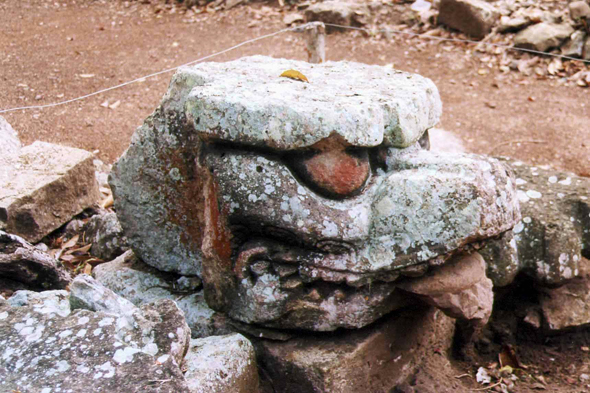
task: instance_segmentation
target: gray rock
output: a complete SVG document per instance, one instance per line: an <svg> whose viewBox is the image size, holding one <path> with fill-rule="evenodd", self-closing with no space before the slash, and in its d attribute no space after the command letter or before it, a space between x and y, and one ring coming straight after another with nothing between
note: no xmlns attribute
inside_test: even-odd
<svg viewBox="0 0 590 393"><path fill-rule="evenodd" d="M8 165L9 161L16 158L21 148L21 143L17 133L5 119L0 115L0 166ZM8 173L0 173L0 180Z"/></svg>
<svg viewBox="0 0 590 393"><path fill-rule="evenodd" d="M399 283L398 287L416 295L428 303L440 309L452 318L475 320L482 324L487 323L492 311L493 301L492 282L486 276L486 263L479 253L475 252L469 255L458 255L444 265L433 270L428 274L420 278Z"/></svg>
<svg viewBox="0 0 590 393"><path fill-rule="evenodd" d="M520 219L513 181L500 162L480 156L436 153L421 150L416 142L441 114L437 89L424 78L382 68L343 62L317 65L254 56L229 63L209 63L178 71L161 105L135 134L131 145L110 174L119 219L131 246L140 258L157 269L202 276L208 305L236 320L265 327L322 330L363 327L406 303L393 282L401 275L420 275L472 243L507 231ZM277 76L290 67L308 76L310 84Z"/></svg>
<svg viewBox="0 0 590 393"><path fill-rule="evenodd" d="M196 277L177 276L169 273L161 272L147 265L133 255L133 251L129 251L113 261L96 266L93 270L93 274L96 280L120 296L128 300L137 306L149 303L161 299L169 299L175 301L184 314L193 338L198 338L231 333L233 329L227 326L223 317L207 306L201 286L200 278Z"/></svg>
<svg viewBox="0 0 590 393"><path fill-rule="evenodd" d="M302 334L288 341L283 342L250 338L257 350L259 364L263 365L270 378L275 391L287 393L310 392L338 392L357 393L394 391L393 389L416 371L434 347L444 353L450 348L454 327L452 320L434 309L415 306L399 312L392 313L384 320L359 330L341 332L341 334L319 335L307 336Z"/></svg>
<svg viewBox="0 0 590 393"><path fill-rule="evenodd" d="M0 220L6 231L20 236L31 242L35 243L99 200L100 196L94 174L93 158L92 154L83 150L38 141L21 149L18 158L5 167L5 176L0 178Z"/></svg>
<svg viewBox="0 0 590 393"><path fill-rule="evenodd" d="M365 24L370 12L369 8L360 2L336 0L327 0L321 2L312 4L306 9L304 14L306 22L319 21L328 24L332 24L344 26L359 26ZM330 26L326 26L327 32L339 30L339 28Z"/></svg>
<svg viewBox="0 0 590 393"><path fill-rule="evenodd" d="M257 392L259 387L257 364L253 346L245 337L240 334L235 333L230 335L204 338L191 340L189 350L185 358L186 370L184 375L191 393L227 392L238 393L248 393Z"/></svg>
<svg viewBox="0 0 590 393"><path fill-rule="evenodd" d="M517 251L518 255L509 257L513 261L518 261L519 269L531 276L541 285L550 286L561 285L580 274L580 264L583 257L590 258L590 179L542 167L529 166L517 161L509 161L515 173L521 209L522 219L512 230L514 238L506 237L497 241L504 241L504 246L497 245L497 255L493 250L483 251L488 263L488 272L491 277L504 268L507 256ZM514 266L512 261L510 271L514 272Z"/></svg>
<svg viewBox="0 0 590 393"><path fill-rule="evenodd" d="M514 39L514 46L521 48L535 50L545 52L552 48L559 47L565 39L571 36L575 29L568 24L555 24L542 22L531 26L519 32Z"/></svg>
<svg viewBox="0 0 590 393"><path fill-rule="evenodd" d="M296 13L290 13L286 15L285 15L282 22L289 26L296 23L300 23L305 21L304 15L303 15Z"/></svg>
<svg viewBox="0 0 590 393"><path fill-rule="evenodd" d="M111 311L92 312L87 310L69 310L67 291L49 291L38 294L30 292L17 292L8 302L0 303L0 333L3 355L0 359L0 391L47 392L57 388L67 391L119 392L123 391L170 392L189 392L178 364L188 346L188 329L180 311L173 302L165 301L140 308L136 316L142 320L135 327L121 322L121 317Z"/></svg>
<svg viewBox="0 0 590 393"><path fill-rule="evenodd" d="M571 19L576 22L580 22L590 20L590 6L587 2L582 0L583 1L575 1L571 2L568 6Z"/></svg>
<svg viewBox="0 0 590 393"><path fill-rule="evenodd" d="M508 231L496 238L488 239L483 247L478 251L487 263L487 277L492 280L494 287L503 287L512 283L520 270L521 266L519 258L517 245L513 231Z"/></svg>
<svg viewBox="0 0 590 393"><path fill-rule="evenodd" d="M561 53L566 56L581 58L583 56L584 46L586 40L587 34L581 30L576 30L571 36L569 41L561 47Z"/></svg>
<svg viewBox="0 0 590 393"><path fill-rule="evenodd" d="M104 214L98 214L91 217L84 227L85 238L88 243L92 243L90 254L103 260L107 261L112 260L122 254L130 248L127 245L127 241L117 217L116 213L112 212L108 212Z"/></svg>
<svg viewBox="0 0 590 393"><path fill-rule="evenodd" d="M493 5L481 0L441 0L439 8L438 22L458 30L476 39L481 39L487 35L499 17L499 13Z"/></svg>
<svg viewBox="0 0 590 393"><path fill-rule="evenodd" d="M523 16L512 16L510 17L506 16L502 16L498 27L498 31L504 33L520 31L533 23L530 19Z"/></svg>
<svg viewBox="0 0 590 393"><path fill-rule="evenodd" d="M23 287L31 290L64 289L71 282L71 277L68 271L53 257L38 249L30 244L20 237L0 231L0 277L12 281L22 284L19 289ZM14 286L8 289L15 289Z"/></svg>

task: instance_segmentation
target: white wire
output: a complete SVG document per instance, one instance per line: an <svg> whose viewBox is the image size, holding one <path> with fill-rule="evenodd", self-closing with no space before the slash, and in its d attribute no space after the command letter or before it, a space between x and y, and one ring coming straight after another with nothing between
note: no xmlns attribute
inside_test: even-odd
<svg viewBox="0 0 590 393"><path fill-rule="evenodd" d="M0 110L0 114L21 110L38 109L59 106L78 101L113 90L162 74L177 70L178 68L197 63L228 52L247 44L251 43L290 31L302 31L309 23L303 25L284 29L245 41L226 49L178 66L163 70L103 89L78 97L54 103L5 109ZM389 29L372 30L365 28L339 25L335 24L325 23L325 26L333 27L352 30L363 31L370 33L388 33L403 35L407 35L420 38L426 38L440 41L465 43L474 44L484 44L499 48L555 57L570 60L579 61L590 65L590 60L585 60L567 56L543 52L530 49L520 48L505 45L465 39L447 38Z"/></svg>
<svg viewBox="0 0 590 393"><path fill-rule="evenodd" d="M200 62L236 49L244 45L280 34L290 31L298 30L302 28L302 26L296 26L271 33L248 40L223 50L198 59L178 66L163 70L144 76L113 86L103 89L78 97L54 103L48 104L12 108L0 110L0 114L10 112L21 110L36 109L40 109L58 106L85 99L89 97L113 90L162 74L177 70L179 68Z"/></svg>

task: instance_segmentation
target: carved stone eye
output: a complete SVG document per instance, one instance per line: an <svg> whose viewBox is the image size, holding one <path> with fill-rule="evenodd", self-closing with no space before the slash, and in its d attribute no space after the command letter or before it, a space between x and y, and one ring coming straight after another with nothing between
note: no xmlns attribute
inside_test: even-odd
<svg viewBox="0 0 590 393"><path fill-rule="evenodd" d="M357 195L362 189L370 175L371 169L368 153L366 149L348 149L340 147L336 148L291 154L289 161L294 172L306 185L319 194L331 198L340 199Z"/></svg>

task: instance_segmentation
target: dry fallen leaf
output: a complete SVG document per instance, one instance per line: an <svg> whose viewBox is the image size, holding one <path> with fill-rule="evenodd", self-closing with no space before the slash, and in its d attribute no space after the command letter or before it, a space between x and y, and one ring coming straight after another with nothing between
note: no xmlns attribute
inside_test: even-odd
<svg viewBox="0 0 590 393"><path fill-rule="evenodd" d="M296 80L303 81L309 83L309 81L306 76L301 73L301 72L291 69L286 71L285 71L279 76Z"/></svg>
<svg viewBox="0 0 590 393"><path fill-rule="evenodd" d="M79 238L79 235L75 235L75 236L70 239L70 240L63 244L61 248L64 249L70 248L75 246Z"/></svg>
<svg viewBox="0 0 590 393"><path fill-rule="evenodd" d="M92 271L92 265L88 264L86 264L84 268L83 273L86 274L90 275Z"/></svg>
<svg viewBox="0 0 590 393"><path fill-rule="evenodd" d="M113 205L114 203L113 195L112 194L107 197L101 202L101 206L105 209L106 209Z"/></svg>

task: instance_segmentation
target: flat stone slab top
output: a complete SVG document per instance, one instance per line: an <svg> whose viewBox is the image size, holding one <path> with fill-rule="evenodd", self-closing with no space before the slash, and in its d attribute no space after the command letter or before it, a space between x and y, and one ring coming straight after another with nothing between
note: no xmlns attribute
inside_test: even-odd
<svg viewBox="0 0 590 393"><path fill-rule="evenodd" d="M212 138L252 145L288 150L310 146L334 133L340 136L352 146L373 147L383 143L387 146L406 147L418 140L425 130L432 127L438 122L442 112L442 106L437 88L431 80L420 76L383 67L350 62L329 62L319 65L300 61L253 56L226 63L205 63L181 69L179 73L197 80L196 87L191 91L186 103L187 116L196 131ZM295 69L307 78L310 83L280 76L285 70Z"/></svg>
<svg viewBox="0 0 590 393"><path fill-rule="evenodd" d="M0 169L0 228L22 237L29 242L36 242L71 219L75 215L100 200L100 195L94 173L93 154L84 150L37 141L21 149L18 156Z"/></svg>

